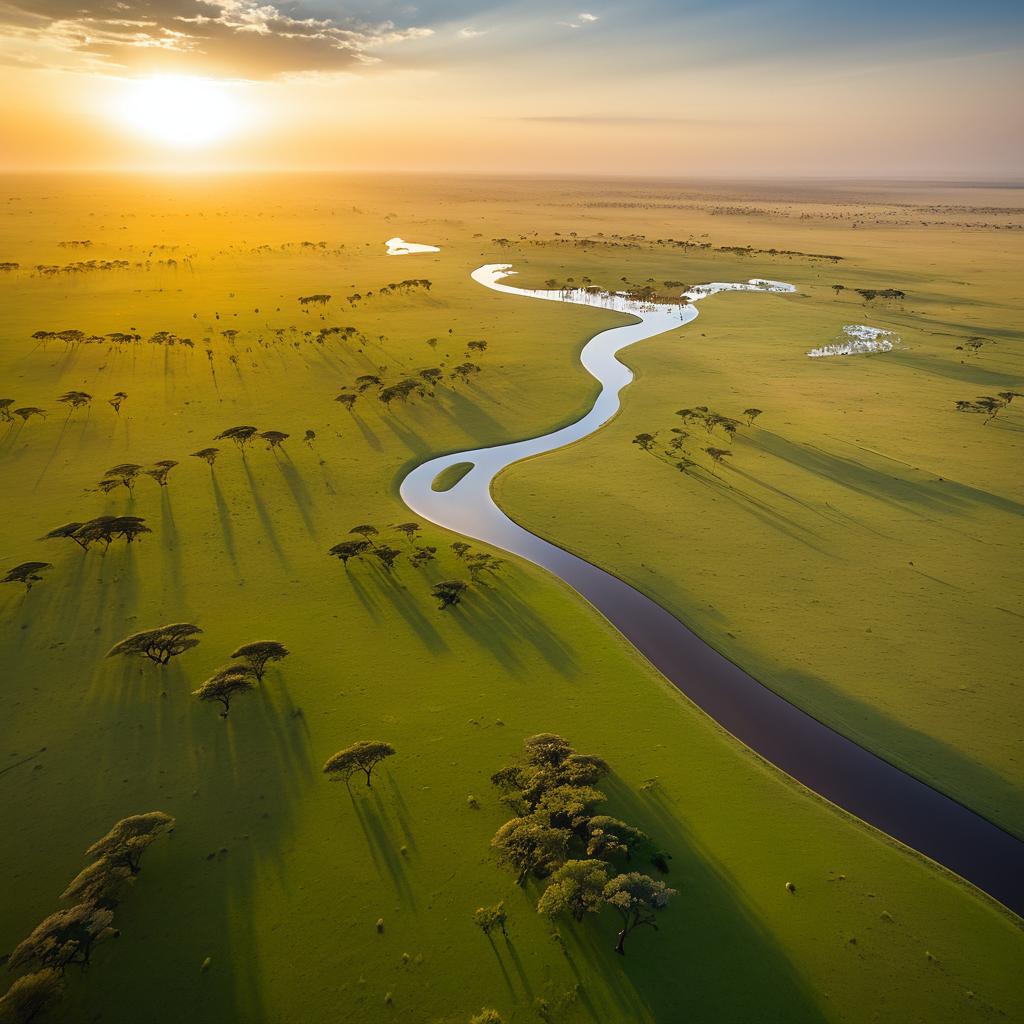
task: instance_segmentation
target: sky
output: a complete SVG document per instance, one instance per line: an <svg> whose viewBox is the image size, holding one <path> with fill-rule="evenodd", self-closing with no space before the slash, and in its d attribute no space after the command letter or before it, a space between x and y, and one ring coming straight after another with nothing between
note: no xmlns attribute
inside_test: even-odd
<svg viewBox="0 0 1024 1024"><path fill-rule="evenodd" d="M543 0L390 2L386 0L0 0L0 170L369 170L671 176L1024 179L1024 3L901 0L674 0Z"/></svg>

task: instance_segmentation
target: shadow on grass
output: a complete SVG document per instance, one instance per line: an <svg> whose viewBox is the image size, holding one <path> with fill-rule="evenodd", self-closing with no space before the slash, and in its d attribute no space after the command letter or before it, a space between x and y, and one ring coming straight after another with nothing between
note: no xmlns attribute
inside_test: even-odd
<svg viewBox="0 0 1024 1024"><path fill-rule="evenodd" d="M1024 383L1020 375L995 371L973 363L957 361L903 351L892 352L888 357L890 361L937 376L978 386L1004 389L1020 387Z"/></svg>
<svg viewBox="0 0 1024 1024"><path fill-rule="evenodd" d="M399 829L393 816L393 801L390 793L382 796L380 789L382 782L379 778L376 787L366 787L353 780L348 789L348 794L364 835L379 876L389 879L402 903L413 911L416 906L415 895L406 873L405 857L400 849L405 845L399 838Z"/></svg>
<svg viewBox="0 0 1024 1024"><path fill-rule="evenodd" d="M213 466L210 466L210 478L225 550L233 567L237 573L239 566L234 536L234 530L230 510L219 484Z"/></svg>
<svg viewBox="0 0 1024 1024"><path fill-rule="evenodd" d="M579 996L593 1018L603 1020L712 1021L813 1024L826 1019L809 989L765 926L749 912L730 877L696 848L666 796L656 789L637 795L614 776L601 783L609 797L608 812L648 831L657 846L672 854L671 871L666 877L638 859L623 867L660 877L679 892L668 909L658 917L658 930L640 928L629 937L624 958L614 951L621 919L610 908L581 924L560 923L563 953L580 984ZM596 974L602 980L596 984L587 981Z"/></svg>
<svg viewBox="0 0 1024 1024"><path fill-rule="evenodd" d="M291 567L280 543L273 521L270 516L248 462L243 452L242 461L252 498L254 508L272 549L279 562L284 569L291 571Z"/></svg>

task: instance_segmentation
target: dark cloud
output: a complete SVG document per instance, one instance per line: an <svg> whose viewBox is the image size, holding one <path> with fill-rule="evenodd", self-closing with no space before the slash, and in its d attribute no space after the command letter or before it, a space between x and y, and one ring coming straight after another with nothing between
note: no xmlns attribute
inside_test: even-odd
<svg viewBox="0 0 1024 1024"><path fill-rule="evenodd" d="M429 30L412 25L401 27L390 21L376 23L345 15L309 15L296 3L267 3L260 0L144 0L130 3L119 0L0 0L0 32L15 40L67 53L69 60L126 71L182 71L263 79L288 72L333 71L365 66L379 59L373 51L389 44L429 34Z"/></svg>

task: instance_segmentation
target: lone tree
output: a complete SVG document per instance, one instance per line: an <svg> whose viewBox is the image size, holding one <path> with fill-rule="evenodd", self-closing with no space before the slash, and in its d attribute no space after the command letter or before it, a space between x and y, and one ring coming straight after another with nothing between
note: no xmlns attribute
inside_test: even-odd
<svg viewBox="0 0 1024 1024"><path fill-rule="evenodd" d="M330 554L341 559L347 570L347 563L350 558L357 557L361 557L370 547L369 541L362 539L358 540L343 541L333 546L329 551Z"/></svg>
<svg viewBox="0 0 1024 1024"><path fill-rule="evenodd" d="M337 396L335 400L343 405L343 406L347 411L351 412L358 399L358 395L351 393L342 393Z"/></svg>
<svg viewBox="0 0 1024 1024"><path fill-rule="evenodd" d="M69 391L58 398L58 402L68 405L71 412L83 407L89 406L92 396L85 392L81 391Z"/></svg>
<svg viewBox="0 0 1024 1024"><path fill-rule="evenodd" d="M381 741L360 741L335 754L325 763L323 771L330 776L331 781L343 780L347 782L359 771L365 774L367 787L371 787L371 775L376 766L385 759L394 755L396 750L389 744Z"/></svg>
<svg viewBox="0 0 1024 1024"><path fill-rule="evenodd" d="M120 407L126 399L128 397L126 392L119 391L110 399L108 399L108 403L114 409L115 413L119 415Z"/></svg>
<svg viewBox="0 0 1024 1024"><path fill-rule="evenodd" d="M381 562L386 572L391 572L395 561L401 556L401 551L386 545L374 547L373 553Z"/></svg>
<svg viewBox="0 0 1024 1024"><path fill-rule="evenodd" d="M754 420L762 414L763 410L753 407L743 410L744 417L746 417L748 425L752 425Z"/></svg>
<svg viewBox="0 0 1024 1024"><path fill-rule="evenodd" d="M420 532L421 528L419 524L415 522L410 522L406 523L398 524L394 527L398 532L402 533L410 542L414 542L416 535Z"/></svg>
<svg viewBox="0 0 1024 1024"><path fill-rule="evenodd" d="M665 908L671 898L678 893L663 883L639 872L632 872L612 878L604 888L604 901L617 910L622 918L623 926L618 935L615 951L625 956L624 943L629 934L639 926L646 925L657 930L656 913Z"/></svg>
<svg viewBox="0 0 1024 1024"><path fill-rule="evenodd" d="M151 477L162 487L167 486L168 476L171 470L179 464L176 460L160 460L154 464L154 467L144 472Z"/></svg>
<svg viewBox="0 0 1024 1024"><path fill-rule="evenodd" d="M466 582L461 580L446 580L438 583L433 586L431 593L439 602L438 608L442 610L459 604L469 586Z"/></svg>
<svg viewBox="0 0 1024 1024"><path fill-rule="evenodd" d="M280 431L270 430L259 433L259 437L268 442L268 450L273 450L281 447L283 443L290 435Z"/></svg>
<svg viewBox="0 0 1024 1024"><path fill-rule="evenodd" d="M311 429L306 429L304 435L303 441L307 446L312 447L316 439L316 435L315 431Z"/></svg>
<svg viewBox="0 0 1024 1024"><path fill-rule="evenodd" d="M61 1000L63 993L63 984L59 972L51 967L43 969L23 976L15 980L8 991L0 1000L0 1020L6 1024L30 1024L44 1015Z"/></svg>
<svg viewBox="0 0 1024 1024"><path fill-rule="evenodd" d="M192 457L200 458L207 462L212 468L219 453L219 449L214 447L208 447L192 453Z"/></svg>
<svg viewBox="0 0 1024 1024"><path fill-rule="evenodd" d="M261 683L267 666L271 661L279 661L288 656L290 652L283 644L273 641L260 641L243 645L230 655L232 659L244 659L256 678Z"/></svg>
<svg viewBox="0 0 1024 1024"><path fill-rule="evenodd" d="M655 443L656 438L654 434L643 432L634 437L633 443L638 445L645 451L650 451Z"/></svg>
<svg viewBox="0 0 1024 1024"><path fill-rule="evenodd" d="M251 692L257 684L254 670L249 665L230 665L219 669L196 690L191 694L202 701L217 702L223 705L224 710L219 715L226 719L229 713L231 700L236 696Z"/></svg>
<svg viewBox="0 0 1024 1024"><path fill-rule="evenodd" d="M245 446L252 441L258 432L258 427L243 425L230 428L215 436L214 440L230 440L244 453Z"/></svg>
<svg viewBox="0 0 1024 1024"><path fill-rule="evenodd" d="M578 922L582 922L586 914L599 912L605 901L604 890L609 881L608 866L599 860L569 860L554 872L549 883L538 903L538 912L545 916L554 917L567 912Z"/></svg>
<svg viewBox="0 0 1024 1024"><path fill-rule="evenodd" d="M118 484L122 485L132 494L135 481L143 467L137 464L120 464L107 470L104 476L104 480L108 480L113 482L115 486Z"/></svg>
<svg viewBox="0 0 1024 1024"><path fill-rule="evenodd" d="M351 529L348 533L358 535L362 537L369 543L373 543L370 538L378 535L378 531L374 526L367 524L361 524Z"/></svg>
<svg viewBox="0 0 1024 1024"><path fill-rule="evenodd" d="M0 582L25 584L26 592L30 591L35 583L42 581L41 572L53 568L50 563L34 561L20 564L9 570Z"/></svg>
<svg viewBox="0 0 1024 1024"><path fill-rule="evenodd" d="M106 656L126 655L142 655L161 665L166 665L172 658L198 645L199 641L197 635L203 632L201 628L189 623L175 623L130 635L112 647Z"/></svg>
<svg viewBox="0 0 1024 1024"><path fill-rule="evenodd" d="M165 812L153 811L127 817L117 822L108 833L85 850L85 856L103 859L114 865L126 867L133 876L140 872L142 855L155 840L172 830L176 820Z"/></svg>
<svg viewBox="0 0 1024 1024"><path fill-rule="evenodd" d="M18 408L13 411L14 415L19 417L23 422L27 422L32 416L39 416L45 419L46 413L42 408L29 406Z"/></svg>
<svg viewBox="0 0 1024 1024"><path fill-rule="evenodd" d="M491 906L477 908L473 915L474 921L489 938L493 931L500 930L502 934L507 937L506 923L507 917L503 901Z"/></svg>
<svg viewBox="0 0 1024 1024"><path fill-rule="evenodd" d="M58 911L46 918L11 953L7 961L9 969L32 965L49 968L61 975L69 964L88 965L93 944L112 935L113 911L88 903L81 903L69 908Z"/></svg>

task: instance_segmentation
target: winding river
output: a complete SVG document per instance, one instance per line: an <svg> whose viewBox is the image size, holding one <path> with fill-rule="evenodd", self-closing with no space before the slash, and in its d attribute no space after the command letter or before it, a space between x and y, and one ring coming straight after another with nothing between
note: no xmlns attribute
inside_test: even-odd
<svg viewBox="0 0 1024 1024"><path fill-rule="evenodd" d="M617 295L584 290L552 291L519 289L501 282L512 272L509 265L486 265L471 274L479 284L515 296L596 306L631 315L636 321L598 333L582 350L581 362L602 388L591 410L576 422L543 436L507 444L449 454L421 464L403 479L399 493L409 508L426 520L522 557L549 570L589 601L678 689L741 742L812 791L973 883L1004 905L1024 917L1024 843L962 805L863 748L791 704L709 646L668 611L620 579L534 535L507 517L492 499L491 486L496 474L517 461L565 446L596 431L618 411L620 390L632 380L632 372L615 357L619 349L676 328L697 318L696 302L724 291L792 292L791 285L755 279L746 284L704 284L684 294L691 301L675 305L648 305ZM474 466L448 490L435 491L432 485L439 472L461 462Z"/></svg>

